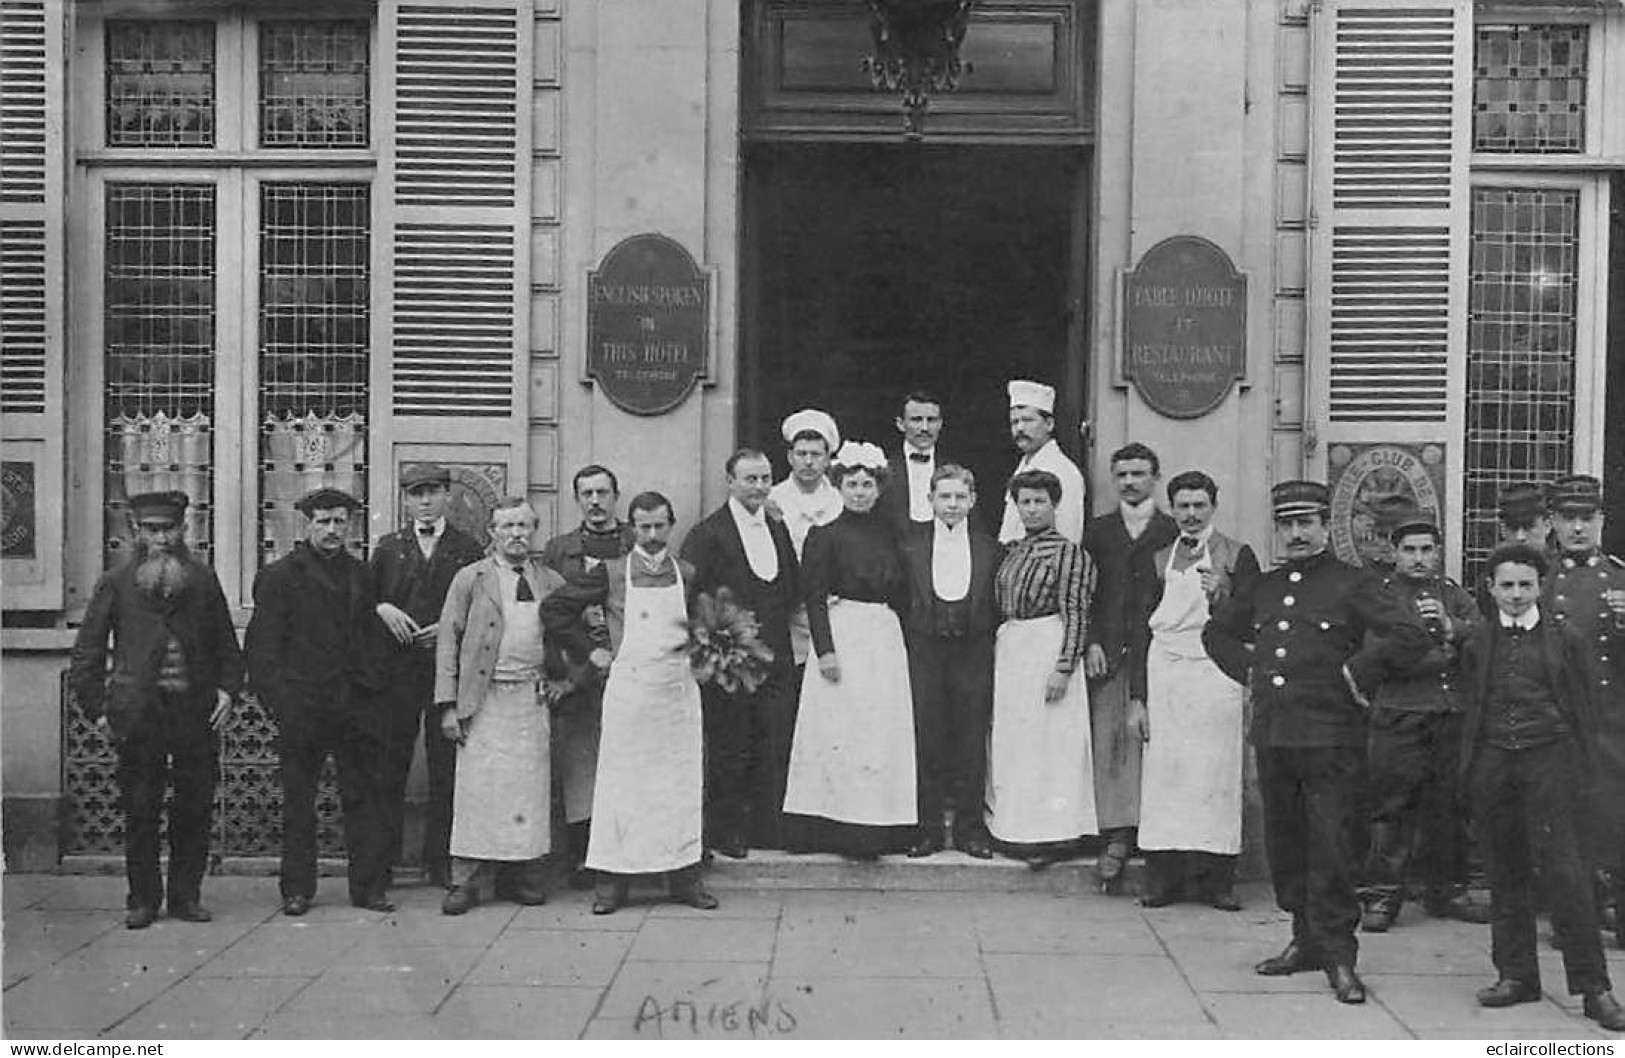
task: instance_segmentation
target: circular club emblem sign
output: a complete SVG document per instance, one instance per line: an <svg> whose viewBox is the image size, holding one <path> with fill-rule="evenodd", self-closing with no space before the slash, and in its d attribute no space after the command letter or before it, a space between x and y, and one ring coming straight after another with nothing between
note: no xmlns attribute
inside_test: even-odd
<svg viewBox="0 0 1625 1058"><path fill-rule="evenodd" d="M1444 450L1442 445L1358 444L1336 444L1328 451L1331 471L1331 543L1336 556L1355 565L1392 566L1394 552L1378 512L1395 497L1405 498L1438 523L1441 518L1441 497Z"/></svg>
<svg viewBox="0 0 1625 1058"><path fill-rule="evenodd" d="M587 370L617 407L639 415L658 415L679 406L706 369L709 326L709 278L680 244L661 234L641 234L622 241L605 256L599 269L589 273L588 342Z"/></svg>

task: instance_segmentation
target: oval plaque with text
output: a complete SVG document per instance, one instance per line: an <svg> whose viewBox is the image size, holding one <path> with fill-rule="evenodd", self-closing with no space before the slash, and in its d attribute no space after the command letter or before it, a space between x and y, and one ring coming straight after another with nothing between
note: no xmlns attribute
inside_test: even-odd
<svg viewBox="0 0 1625 1058"><path fill-rule="evenodd" d="M1235 381L1246 376L1246 277L1237 272L1227 254L1207 239L1186 235L1162 240L1143 255L1138 268L1125 274L1123 372L1151 408L1167 417L1185 419L1207 414L1221 403Z"/></svg>
<svg viewBox="0 0 1625 1058"><path fill-rule="evenodd" d="M588 341L587 370L615 405L636 415L664 414L681 403L706 369L709 326L709 278L680 244L661 234L642 234L626 238L607 253L598 270L589 272Z"/></svg>

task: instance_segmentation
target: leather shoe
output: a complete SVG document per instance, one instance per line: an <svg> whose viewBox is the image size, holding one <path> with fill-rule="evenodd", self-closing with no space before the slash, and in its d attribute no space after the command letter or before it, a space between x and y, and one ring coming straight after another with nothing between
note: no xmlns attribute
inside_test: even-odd
<svg viewBox="0 0 1625 1058"><path fill-rule="evenodd" d="M1313 959L1303 945L1298 940L1293 940L1277 955L1261 961L1254 966L1255 973L1265 976L1284 976L1320 968L1318 960Z"/></svg>
<svg viewBox="0 0 1625 1058"><path fill-rule="evenodd" d="M1399 907L1396 903L1386 900L1378 900L1364 910L1361 922L1361 931L1369 933L1386 933L1394 924L1399 914Z"/></svg>
<svg viewBox="0 0 1625 1058"><path fill-rule="evenodd" d="M206 923L212 921L212 914L199 902L194 900L170 905L169 917L181 921L193 923Z"/></svg>
<svg viewBox="0 0 1625 1058"><path fill-rule="evenodd" d="M932 836L922 836L907 850L906 857L913 859L929 857L944 850L944 845L940 837Z"/></svg>
<svg viewBox="0 0 1625 1058"><path fill-rule="evenodd" d="M619 900L612 896L596 896L590 911L595 915L606 915L615 913L620 905Z"/></svg>
<svg viewBox="0 0 1625 1058"><path fill-rule="evenodd" d="M1138 897L1139 906L1146 908L1155 908L1167 906L1175 902L1175 895L1171 890L1164 888L1149 888Z"/></svg>
<svg viewBox="0 0 1625 1058"><path fill-rule="evenodd" d="M547 893L539 887L527 884L501 886L497 893L498 897L523 906L541 906L547 902Z"/></svg>
<svg viewBox="0 0 1625 1058"><path fill-rule="evenodd" d="M713 910L719 907L719 902L712 894L697 885L674 893L672 897L674 901L699 910Z"/></svg>
<svg viewBox="0 0 1625 1058"><path fill-rule="evenodd" d="M1583 1011L1586 1017L1598 1023L1602 1028L1615 1032L1625 1031L1625 1011L1608 990L1585 995L1583 1001Z"/></svg>
<svg viewBox="0 0 1625 1058"><path fill-rule="evenodd" d="M158 907L146 905L138 905L128 909L125 920L125 927L130 930L138 930L147 928L155 922L159 916Z"/></svg>
<svg viewBox="0 0 1625 1058"><path fill-rule="evenodd" d="M987 838L978 836L955 842L957 848L973 858L986 860L992 858L993 853Z"/></svg>
<svg viewBox="0 0 1625 1058"><path fill-rule="evenodd" d="M380 893L358 898L352 900L352 905L361 909L382 913L389 913L396 910L396 905L381 893Z"/></svg>
<svg viewBox="0 0 1625 1058"><path fill-rule="evenodd" d="M749 851L747 844L740 838L731 838L715 847L715 852L730 859L741 860L747 858Z"/></svg>
<svg viewBox="0 0 1625 1058"><path fill-rule="evenodd" d="M1523 1003L1539 1002L1543 997L1542 991L1539 985L1509 978L1502 978L1492 985L1479 990L1475 995L1478 1005L1488 1008L1501 1008Z"/></svg>
<svg viewBox="0 0 1625 1058"><path fill-rule="evenodd" d="M1336 964L1326 970L1327 977L1334 990L1338 1002L1348 1004L1363 1004L1367 997L1365 986L1352 967L1344 964Z"/></svg>
<svg viewBox="0 0 1625 1058"><path fill-rule="evenodd" d="M1210 906L1218 910L1229 912L1239 912L1243 906L1231 888L1226 888L1212 894L1209 901Z"/></svg>
<svg viewBox="0 0 1625 1058"><path fill-rule="evenodd" d="M1476 902L1466 892L1456 896L1429 896L1424 899L1424 908L1431 917L1444 918L1472 924L1488 924L1490 920L1489 908L1484 905Z"/></svg>
<svg viewBox="0 0 1625 1058"><path fill-rule="evenodd" d="M477 903L477 895L473 886L453 884L448 890L442 902L441 910L444 915L455 916L465 914Z"/></svg>
<svg viewBox="0 0 1625 1058"><path fill-rule="evenodd" d="M282 913L287 916L296 917L306 915L311 905L311 901L309 897L298 895L284 897L282 908Z"/></svg>

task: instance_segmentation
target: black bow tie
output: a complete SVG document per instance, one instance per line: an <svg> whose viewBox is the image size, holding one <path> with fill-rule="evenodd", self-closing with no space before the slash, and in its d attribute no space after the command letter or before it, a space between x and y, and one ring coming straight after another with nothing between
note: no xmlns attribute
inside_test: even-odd
<svg viewBox="0 0 1625 1058"><path fill-rule="evenodd" d="M919 463L930 463L932 456L929 454L916 451L911 451L908 455L909 461Z"/></svg>
<svg viewBox="0 0 1625 1058"><path fill-rule="evenodd" d="M432 524L418 524L416 532L421 536L434 536L436 532L436 527Z"/></svg>
<svg viewBox="0 0 1625 1058"><path fill-rule="evenodd" d="M1180 540L1182 546L1188 549L1195 549L1200 546L1201 541L1199 537L1190 537L1182 536Z"/></svg>

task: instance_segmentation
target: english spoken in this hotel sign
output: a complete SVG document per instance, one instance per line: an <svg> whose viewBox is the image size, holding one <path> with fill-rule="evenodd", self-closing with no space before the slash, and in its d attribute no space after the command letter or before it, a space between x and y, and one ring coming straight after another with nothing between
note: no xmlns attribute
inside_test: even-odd
<svg viewBox="0 0 1625 1058"><path fill-rule="evenodd" d="M664 414L679 405L706 370L710 303L709 278L680 244L661 234L641 234L625 239L610 250L597 270L589 272L588 342L587 371L615 405L636 415Z"/></svg>
<svg viewBox="0 0 1625 1058"><path fill-rule="evenodd" d="M1246 277L1236 270L1228 255L1211 241L1186 234L1162 240L1145 253L1137 268L1125 274L1123 372L1149 406L1167 418L1186 419L1205 415L1221 403L1235 381L1246 376Z"/></svg>

